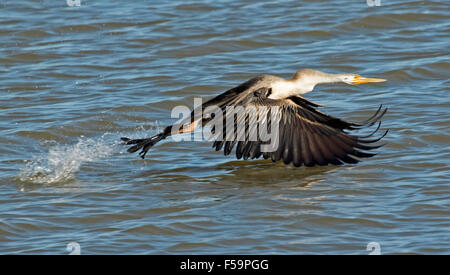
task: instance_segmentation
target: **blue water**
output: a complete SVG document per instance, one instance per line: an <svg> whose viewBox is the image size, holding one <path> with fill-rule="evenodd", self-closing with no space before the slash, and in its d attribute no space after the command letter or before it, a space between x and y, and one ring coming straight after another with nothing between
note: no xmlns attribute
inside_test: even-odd
<svg viewBox="0 0 450 275"><path fill-rule="evenodd" d="M450 138L449 91L450 59L449 50L450 4L443 1L381 1L381 6L368 6L366 1L160 1L137 2L117 1L81 1L80 6L68 6L66 1L19 1L1 0L0 8L0 254L68 254L67 245L72 242L79 244L81 254L169 254L173 253L296 254L368 254L367 246L371 241L379 243L381 254L403 253L446 254L450 253ZM269 161L239 161L212 150L209 142L176 142L170 138L154 147L143 161L120 145L119 137L148 137L175 120L170 117L172 108L180 105L193 106L195 97L210 98L259 74L266 73L289 77L300 68L312 68L332 73L349 72L388 79L384 83L355 86L341 84L320 85L306 98L326 106L321 111L351 121L359 121L369 117L382 104L389 108L382 125L391 130L385 138L387 145L379 149L376 156L355 165L297 168Z"/></svg>

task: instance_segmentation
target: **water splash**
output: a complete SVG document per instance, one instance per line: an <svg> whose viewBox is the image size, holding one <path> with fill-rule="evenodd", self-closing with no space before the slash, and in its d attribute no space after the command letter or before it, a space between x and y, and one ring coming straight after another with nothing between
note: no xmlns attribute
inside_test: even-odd
<svg viewBox="0 0 450 275"><path fill-rule="evenodd" d="M106 140L107 133L99 138L79 138L77 143L72 145L54 145L45 155L36 156L31 160L27 162L25 166L21 170L19 174L19 179L22 181L37 183L54 183L69 180L74 178L76 173L84 163L91 162L110 156L115 151L115 147L120 143L117 141L110 141ZM113 140L117 140L115 136Z"/></svg>

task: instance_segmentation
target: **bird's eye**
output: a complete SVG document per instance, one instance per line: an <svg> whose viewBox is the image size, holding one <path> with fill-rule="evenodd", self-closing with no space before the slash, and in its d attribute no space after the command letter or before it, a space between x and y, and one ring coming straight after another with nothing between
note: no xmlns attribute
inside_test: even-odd
<svg viewBox="0 0 450 275"><path fill-rule="evenodd" d="M352 83L354 81L354 77L352 76L344 76L344 82L348 83Z"/></svg>

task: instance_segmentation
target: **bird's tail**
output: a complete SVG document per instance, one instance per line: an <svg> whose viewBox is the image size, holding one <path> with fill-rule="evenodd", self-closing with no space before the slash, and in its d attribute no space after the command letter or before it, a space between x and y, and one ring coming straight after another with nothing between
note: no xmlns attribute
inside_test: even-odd
<svg viewBox="0 0 450 275"><path fill-rule="evenodd" d="M166 137L163 132L152 137L144 139L131 139L124 137L121 138L125 145L129 145L136 144L127 150L129 153L133 153L137 151L142 148L141 152L138 154L140 155L142 159L144 159L146 154L150 148L160 141Z"/></svg>

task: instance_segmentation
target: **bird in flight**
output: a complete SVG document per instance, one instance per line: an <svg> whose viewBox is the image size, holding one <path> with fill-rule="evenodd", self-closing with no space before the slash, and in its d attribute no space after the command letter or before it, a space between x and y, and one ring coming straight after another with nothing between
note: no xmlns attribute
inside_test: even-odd
<svg viewBox="0 0 450 275"><path fill-rule="evenodd" d="M368 152L383 145L373 145L387 134L387 130L377 138L371 138L381 127L381 119L388 109L382 109L382 104L372 117L361 123L348 122L321 112L318 108L324 106L312 102L301 96L313 90L316 84L331 83L344 83L352 85L387 81L379 78L368 78L355 74L346 73L340 74L331 74L309 69L303 69L296 72L290 80L271 75L261 75L253 78L221 94L202 104L199 108L204 111L209 107L215 106L223 112L223 125L227 125L225 121L231 117L232 125L228 126L228 130L235 129L240 122L245 122L245 131L232 131L232 135L227 135L226 126L221 129L212 128L212 132L217 133L213 146L216 151L223 150L225 155L229 155L234 147L237 159L256 159L262 157L276 162L281 160L286 164L292 164L297 167L302 166L353 164L359 162L359 159L376 155ZM121 138L124 144L132 145L127 151L131 153L141 150L139 154L143 160L149 149L160 141L172 135L193 132L197 125L205 125L212 121L213 116L204 113L199 117L195 117L195 109L184 123L184 127L180 129L175 124L165 127L162 132L149 138L137 139ZM266 126L276 134L277 142L268 150L261 150L262 146L269 143L261 137L250 138L257 128ZM259 112L255 119L251 119L248 113L236 114L229 111L229 107L249 107L266 110ZM379 124L371 134L364 136L356 135L350 132L373 126ZM259 123L258 127L250 126Z"/></svg>

